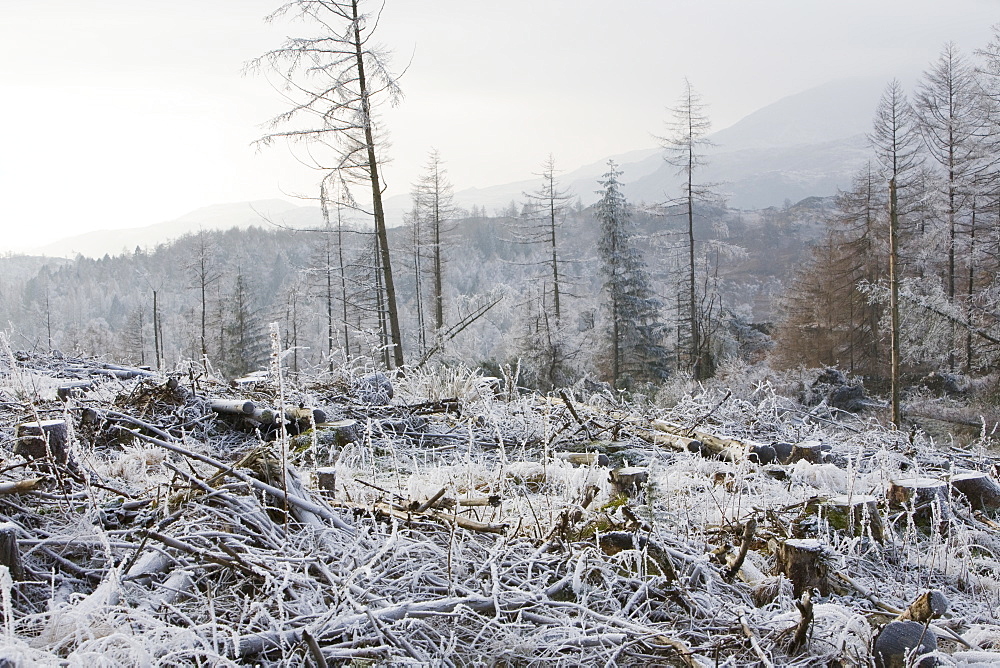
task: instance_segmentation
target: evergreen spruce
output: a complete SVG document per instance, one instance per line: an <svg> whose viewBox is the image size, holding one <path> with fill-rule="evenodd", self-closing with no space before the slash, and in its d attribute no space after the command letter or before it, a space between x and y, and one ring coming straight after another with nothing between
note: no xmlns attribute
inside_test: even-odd
<svg viewBox="0 0 1000 668"><path fill-rule="evenodd" d="M600 227L598 246L609 325L609 380L616 387L628 388L638 382L664 380L668 375L669 353L662 343L665 327L659 316L660 303L652 291L645 263L633 243L630 207L621 190L620 173L613 161L609 161L609 171L604 175L602 196L597 205L597 217Z"/></svg>

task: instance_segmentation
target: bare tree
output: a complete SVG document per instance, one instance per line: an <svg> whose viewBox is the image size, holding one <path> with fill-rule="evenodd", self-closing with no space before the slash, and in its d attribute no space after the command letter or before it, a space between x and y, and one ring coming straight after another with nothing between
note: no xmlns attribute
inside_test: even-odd
<svg viewBox="0 0 1000 668"><path fill-rule="evenodd" d="M382 194L384 189L379 170L383 161L379 150L384 144L375 124L374 109L383 99L395 103L402 97L397 78L388 67L388 53L374 46L373 36L378 19L358 9L365 0L294 0L285 4L268 17L269 21L288 15L318 27L318 36L288 38L281 47L266 53L248 64L248 70L259 70L267 66L281 78L281 91L291 103L290 109L272 119L268 125L272 131L258 141L264 146L280 139L307 144L309 160L318 168L340 181L346 205L366 210L352 195L351 186L362 185L370 189L371 209L374 224L384 303L395 366L403 366L404 360ZM325 157L320 151L332 148L332 156Z"/></svg>
<svg viewBox="0 0 1000 668"><path fill-rule="evenodd" d="M557 329L561 319L561 286L559 248L557 233L567 212L568 202L571 196L568 192L559 188L554 157L550 154L542 165L542 172L535 175L542 177L542 184L538 190L526 194L536 225L526 236L526 240L547 246L547 255L552 284L552 305Z"/></svg>
<svg viewBox="0 0 1000 668"><path fill-rule="evenodd" d="M431 272L433 285L434 327L437 332L441 331L445 326L444 275L444 249L450 229L448 223L455 213L453 190L439 153L436 149L431 149L424 173L415 185L412 193L417 222L427 238L419 240L420 245L430 247Z"/></svg>
<svg viewBox="0 0 1000 668"><path fill-rule="evenodd" d="M982 109L976 74L954 43L945 45L939 58L924 75L924 79L916 97L915 105L925 146L932 159L938 166L942 209L945 217L947 260L944 276L948 298L954 305L957 301L957 288L959 273L959 232L971 225L970 215L974 180L984 165L981 154L983 127ZM955 369L955 356L953 352L949 357L949 368Z"/></svg>
<svg viewBox="0 0 1000 668"><path fill-rule="evenodd" d="M900 385L900 325L899 302L901 217L916 210L917 195L914 191L923 160L920 150L920 139L917 119L898 80L894 80L887 86L877 109L872 131L868 137L881 173L887 184L889 193L888 276L889 281L891 405L893 425L901 426Z"/></svg>
<svg viewBox="0 0 1000 668"><path fill-rule="evenodd" d="M207 234L201 230L196 236L195 255L188 267L193 273L193 287L199 291L200 307L200 354L203 358L208 355L207 338L208 294L210 286L221 278L221 273L217 270L213 250L207 239Z"/></svg>
<svg viewBox="0 0 1000 668"><path fill-rule="evenodd" d="M689 356L693 377L700 380L711 375L713 366L708 342L704 341L699 323L699 314L696 277L696 242L694 230L695 202L710 200L714 197L710 186L706 184L697 184L695 176L697 170L705 164L704 150L712 144L706 137L712 125L705 113L705 104L685 77L683 92L676 107L671 110L672 120L669 124L670 134L660 140L667 152L666 159L669 164L677 168L677 173L683 177L682 195L677 202L684 205L686 215L688 268L687 293L687 315L690 339Z"/></svg>

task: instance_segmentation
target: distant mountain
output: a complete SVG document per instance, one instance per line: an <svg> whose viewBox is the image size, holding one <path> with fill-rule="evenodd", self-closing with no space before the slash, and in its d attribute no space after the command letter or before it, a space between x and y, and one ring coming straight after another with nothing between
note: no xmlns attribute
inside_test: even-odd
<svg viewBox="0 0 1000 668"><path fill-rule="evenodd" d="M131 252L137 247L149 248L200 230L223 230L235 227L243 229L251 226L266 227L271 225L301 228L320 225L319 208L298 206L277 199L248 202L218 204L198 209L176 219L143 227L111 230L99 230L57 241L30 251L35 254L56 257L74 257L78 254L88 257L100 257L106 254L119 254L123 252Z"/></svg>
<svg viewBox="0 0 1000 668"><path fill-rule="evenodd" d="M780 100L713 134L708 163L698 180L718 184L717 189L732 208L753 209L780 206L812 196L828 196L848 187L852 177L869 158L865 137L885 83L882 79L864 78L832 82ZM48 244L31 252L42 255L72 257L78 254L93 257L132 251L138 246L147 248L197 231L268 225L307 228L321 225L318 207L298 206L279 199L216 205L199 209L174 220L140 228L93 232ZM611 156L622 170L625 195L634 203L662 203L680 194L680 181L673 167L665 163L663 149L656 147ZM464 189L455 193L456 205L467 208L478 205L490 213L524 201L524 193L538 190L540 178L531 179L488 187ZM598 180L607 170L607 159L560 174L561 185L586 206L597 201ZM410 194L400 194L384 201L389 226L401 224L405 212L411 210Z"/></svg>
<svg viewBox="0 0 1000 668"><path fill-rule="evenodd" d="M716 184L731 207L749 209L782 206L788 200L795 202L810 196L829 196L849 186L853 175L869 158L865 136L869 130L885 81L879 78L854 78L833 82L784 98L753 113L731 126L712 134L710 138L715 146L708 151L709 162L698 179ZM675 168L665 163L662 148L650 148L612 156L623 172L624 193L633 202L657 203L678 196L680 183ZM492 211L523 200L522 193L537 190L540 180L536 178L492 187L466 189L455 193L456 204L463 207L480 206ZM561 183L588 206L597 200L598 180L607 170L607 159L559 175ZM409 195L401 195L387 200L387 210L399 217L410 208Z"/></svg>

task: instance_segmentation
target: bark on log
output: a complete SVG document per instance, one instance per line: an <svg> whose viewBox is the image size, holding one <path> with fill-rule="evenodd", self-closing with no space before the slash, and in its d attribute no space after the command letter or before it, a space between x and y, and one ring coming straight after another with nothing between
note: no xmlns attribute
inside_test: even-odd
<svg viewBox="0 0 1000 668"><path fill-rule="evenodd" d="M679 449L684 448L704 454L708 453L725 461L734 462L749 460L754 463L770 464L774 461L775 454L770 445L749 440L742 440L714 435L706 432L688 429L662 420L655 420L651 423L654 429L670 436L662 438L667 444Z"/></svg>
<svg viewBox="0 0 1000 668"><path fill-rule="evenodd" d="M43 478L30 478L17 481L0 482L0 495L25 493L36 490L45 479Z"/></svg>
<svg viewBox="0 0 1000 668"><path fill-rule="evenodd" d="M30 461L33 460L49 458L57 464L65 464L68 460L67 442L68 430L65 420L44 420L46 421L22 423L16 428L17 444L13 453Z"/></svg>
<svg viewBox="0 0 1000 668"><path fill-rule="evenodd" d="M11 522L0 523L0 564L7 567L13 581L17 582L24 579L24 572L20 552L17 541L17 536L18 526Z"/></svg>
<svg viewBox="0 0 1000 668"><path fill-rule="evenodd" d="M876 668L927 668L937 664L936 660L930 657L924 659L919 662L914 662L915 657L937 650L937 635L924 625L913 621L894 621L884 626L874 641L873 652Z"/></svg>
<svg viewBox="0 0 1000 668"><path fill-rule="evenodd" d="M587 453L557 452L554 456L561 460L577 465L592 465L596 463L599 466L609 466L610 460L606 454L593 452Z"/></svg>
<svg viewBox="0 0 1000 668"><path fill-rule="evenodd" d="M209 403L210 408L217 413L229 415L242 415L249 416L254 414L255 406L252 401L244 400L211 399Z"/></svg>
<svg viewBox="0 0 1000 668"><path fill-rule="evenodd" d="M864 535L866 529L870 530L872 538L879 542L883 542L885 537L884 525L878 511L877 498L869 495L845 495L829 498L823 503L830 525L837 529L843 530L853 536Z"/></svg>
<svg viewBox="0 0 1000 668"><path fill-rule="evenodd" d="M81 380L62 384L57 389L57 394L58 398L64 401L76 394L82 394L84 390L89 390L95 385L96 381L92 380Z"/></svg>
<svg viewBox="0 0 1000 668"><path fill-rule="evenodd" d="M830 590L829 573L825 552L821 543L813 539L790 539L779 545L777 552L776 572L786 575L793 584L793 594L797 597L810 588L817 588L823 596L828 595Z"/></svg>
<svg viewBox="0 0 1000 668"><path fill-rule="evenodd" d="M928 590L920 595L897 619L901 621L914 621L922 624L938 618L947 612L949 605L947 597L940 590Z"/></svg>
<svg viewBox="0 0 1000 668"><path fill-rule="evenodd" d="M951 486L960 492L969 502L973 509L990 511L1000 509L1000 486L987 473L974 471L955 473L950 479Z"/></svg>

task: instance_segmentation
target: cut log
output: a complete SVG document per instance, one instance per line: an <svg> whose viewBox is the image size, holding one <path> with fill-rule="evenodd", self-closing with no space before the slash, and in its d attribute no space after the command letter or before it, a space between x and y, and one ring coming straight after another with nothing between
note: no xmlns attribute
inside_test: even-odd
<svg viewBox="0 0 1000 668"><path fill-rule="evenodd" d="M16 427L17 442L14 453L30 461L49 458L57 464L66 464L69 456L67 446L68 429L65 420L44 420L46 421L22 423Z"/></svg>
<svg viewBox="0 0 1000 668"><path fill-rule="evenodd" d="M706 456L713 456L725 461L736 462L748 460L754 463L769 464L775 461L775 452L769 444L718 436L705 432L688 429L663 420L655 420L651 423L654 429L670 436L659 436L664 443L678 449L686 449L692 452L698 452Z"/></svg>
<svg viewBox="0 0 1000 668"><path fill-rule="evenodd" d="M912 621L894 621L884 626L874 641L873 654L877 668L928 668L937 664L936 660L930 656L916 663L915 658L937 650L937 638L934 632L922 624Z"/></svg>
<svg viewBox="0 0 1000 668"><path fill-rule="evenodd" d="M925 624L931 620L939 618L946 613L949 607L949 602L946 596L939 590L928 590L920 595L897 619L901 621L913 621Z"/></svg>
<svg viewBox="0 0 1000 668"><path fill-rule="evenodd" d="M627 467L614 470L610 473L609 479L613 486L615 493L624 495L630 497L637 495L641 489L648 481L648 470L644 467Z"/></svg>
<svg viewBox="0 0 1000 668"><path fill-rule="evenodd" d="M252 401L244 400L211 399L209 403L210 408L217 413L231 415L253 415L256 407Z"/></svg>
<svg viewBox="0 0 1000 668"><path fill-rule="evenodd" d="M586 465L588 466L596 464L599 466L609 466L610 460L606 454L593 452L587 453L557 452L554 456L561 460L577 465Z"/></svg>
<svg viewBox="0 0 1000 668"><path fill-rule="evenodd" d="M17 541L18 526L11 522L0 523L0 565L6 566L12 579L16 582L24 579L24 574L20 552Z"/></svg>
<svg viewBox="0 0 1000 668"><path fill-rule="evenodd" d="M829 498L822 504L829 522L833 528L845 531L852 536L865 535L866 531L870 530L872 538L879 542L884 542L885 532L881 517L878 511L877 497L868 495L846 495Z"/></svg>
<svg viewBox="0 0 1000 668"><path fill-rule="evenodd" d="M84 391L93 388L96 381L92 380L80 380L78 381L68 382L61 385L57 388L57 397L65 402L69 397L82 395Z"/></svg>
<svg viewBox="0 0 1000 668"><path fill-rule="evenodd" d="M812 588L818 589L822 595L826 595L830 592L829 573L825 549L819 541L812 539L790 539L779 545L777 552L776 573L784 574L792 582L794 596L799 597L805 591Z"/></svg>
<svg viewBox="0 0 1000 668"><path fill-rule="evenodd" d="M287 421L299 423L303 428L308 428L313 425L317 425L326 422L326 413L320 409L310 408L287 407L285 410L285 417Z"/></svg>
<svg viewBox="0 0 1000 668"><path fill-rule="evenodd" d="M953 474L949 480L953 488L961 493L969 502L973 509L990 511L1000 509L1000 486L987 473L974 471L967 471Z"/></svg>

